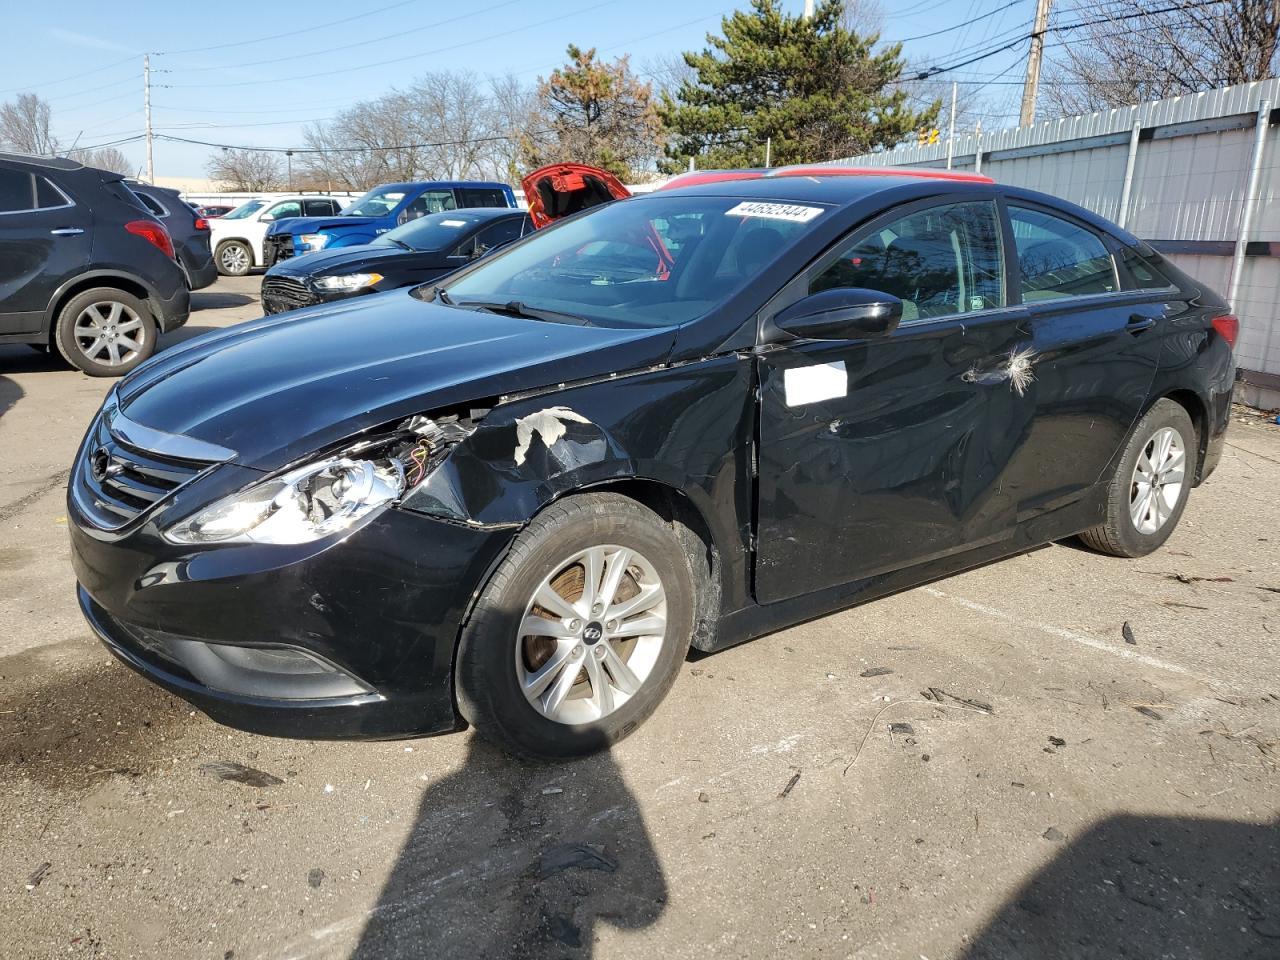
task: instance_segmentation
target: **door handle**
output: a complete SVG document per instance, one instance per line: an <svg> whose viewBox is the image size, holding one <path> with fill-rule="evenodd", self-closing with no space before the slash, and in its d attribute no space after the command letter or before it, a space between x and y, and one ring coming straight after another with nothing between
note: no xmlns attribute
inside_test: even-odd
<svg viewBox="0 0 1280 960"><path fill-rule="evenodd" d="M1156 318L1140 314L1132 314L1126 326L1126 331L1132 335L1137 336L1156 325Z"/></svg>
<svg viewBox="0 0 1280 960"><path fill-rule="evenodd" d="M51 235L58 236L74 236L83 234L85 231L81 228L68 227L64 228L59 228L50 230Z"/></svg>

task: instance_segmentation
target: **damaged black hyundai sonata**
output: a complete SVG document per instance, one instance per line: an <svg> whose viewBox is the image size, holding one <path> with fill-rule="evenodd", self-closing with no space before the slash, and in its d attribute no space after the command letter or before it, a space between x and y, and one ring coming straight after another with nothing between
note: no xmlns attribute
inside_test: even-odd
<svg viewBox="0 0 1280 960"><path fill-rule="evenodd" d="M114 388L81 445L68 487L73 555L81 609L118 658L224 723L263 733L311 738L384 738L446 732L471 724L519 756L563 758L607 746L633 731L665 697L690 646L708 652L868 599L1072 535L1122 558L1147 554L1171 535L1192 489L1216 467L1229 415L1236 323L1223 300L1140 241L1080 207L973 175L824 168L694 174L650 195L620 200L589 176L566 177L535 202L570 216L437 283L259 320L165 351Z"/></svg>

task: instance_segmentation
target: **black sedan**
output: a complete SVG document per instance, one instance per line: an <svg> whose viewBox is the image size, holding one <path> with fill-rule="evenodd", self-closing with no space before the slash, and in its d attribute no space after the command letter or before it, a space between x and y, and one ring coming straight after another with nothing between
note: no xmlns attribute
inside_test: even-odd
<svg viewBox="0 0 1280 960"><path fill-rule="evenodd" d="M970 175L818 168L694 175L668 190L602 205L535 233L435 284L244 324L164 352L113 390L84 440L68 483L72 552L83 614L121 660L224 722L260 732L301 737L390 737L454 731L468 722L518 755L554 758L600 749L631 733L664 699L691 645L706 652L1073 534L1105 553L1132 559L1156 550L1176 528L1191 489L1216 468L1229 418L1237 324L1221 298L1123 230L1072 204Z"/></svg>
<svg viewBox="0 0 1280 960"><path fill-rule="evenodd" d="M267 315L310 305L419 284L436 279L515 240L533 229L528 214L508 208L473 208L427 215L384 233L369 244L333 248L279 262L268 270L261 287L262 306Z"/></svg>

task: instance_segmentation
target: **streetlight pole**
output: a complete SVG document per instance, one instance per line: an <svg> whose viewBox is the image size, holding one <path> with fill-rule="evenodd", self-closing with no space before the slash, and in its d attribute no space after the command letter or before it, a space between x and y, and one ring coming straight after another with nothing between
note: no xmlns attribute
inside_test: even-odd
<svg viewBox="0 0 1280 960"><path fill-rule="evenodd" d="M146 166L146 178L149 183L154 183L153 140L151 105L151 94L150 66L149 53L144 58L144 104L145 126Z"/></svg>

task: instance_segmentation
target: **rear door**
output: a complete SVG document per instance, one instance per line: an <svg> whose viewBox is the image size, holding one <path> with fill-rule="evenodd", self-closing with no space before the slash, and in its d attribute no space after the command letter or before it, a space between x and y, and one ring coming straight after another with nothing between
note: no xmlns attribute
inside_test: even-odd
<svg viewBox="0 0 1280 960"><path fill-rule="evenodd" d="M1008 482L1018 501L1019 516L1024 520L1079 498L1098 480L1121 447L1144 405L1155 376L1160 347L1158 326L1165 316L1170 289L1125 290L1119 278L1111 238L1063 211L1018 199L1010 199L1007 208L1015 256L1016 283L1029 319L1030 338L1027 344L1028 395L1035 399L1036 413L1027 438L1010 467Z"/></svg>
<svg viewBox="0 0 1280 960"><path fill-rule="evenodd" d="M80 205L43 175L31 173L19 167L0 164L0 334L32 333L42 330L46 310L56 289L68 279L83 271L90 259L91 216L87 207Z"/></svg>
<svg viewBox="0 0 1280 960"><path fill-rule="evenodd" d="M1015 528L1013 504L1001 485L1033 414L1033 402L1004 384L978 383L974 369L998 366L1025 337L1023 310L1007 304L1003 234L996 199L979 195L927 201L900 208L858 229L789 285L768 309L777 310L803 296L836 287L863 287L887 292L904 300L903 322L892 335L844 342L795 340L767 347L759 358L760 398L755 589L759 602L772 602L899 568L1009 536Z"/></svg>

